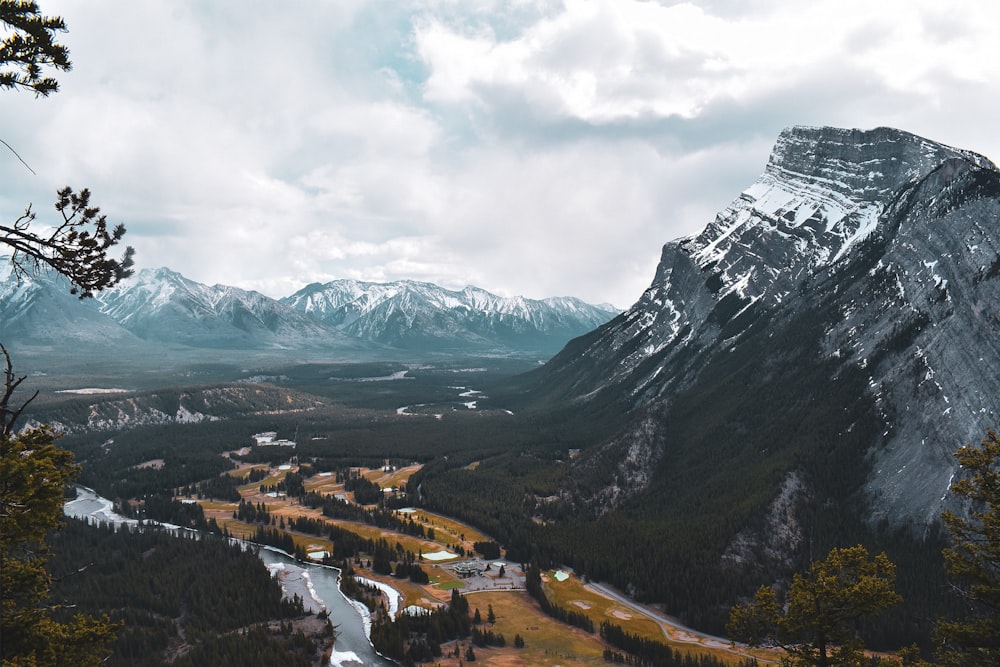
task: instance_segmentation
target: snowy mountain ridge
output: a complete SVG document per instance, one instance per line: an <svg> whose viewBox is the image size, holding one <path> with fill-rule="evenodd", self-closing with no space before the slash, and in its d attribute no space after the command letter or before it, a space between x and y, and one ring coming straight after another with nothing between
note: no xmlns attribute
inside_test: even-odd
<svg viewBox="0 0 1000 667"><path fill-rule="evenodd" d="M385 344L404 347L434 345L434 341L461 340L471 344L478 340L498 340L514 347L540 345L547 336L559 337L564 342L593 329L618 313L608 307L593 306L571 296L537 300L520 297L502 297L471 285L459 291L449 290L430 283L414 281L396 281L388 283L374 283L352 280L338 280L323 284L311 284L281 301L286 305L359 338Z"/></svg>
<svg viewBox="0 0 1000 667"><path fill-rule="evenodd" d="M427 282L405 280L382 283L343 279L324 284L313 283L281 301L306 313L326 314L339 309L348 308L359 313L370 312L386 301L397 299L403 301L419 299L428 305L442 309L463 308L493 313L527 316L541 304L571 312L576 311L592 312L595 307L575 297L554 297L538 300L528 299L522 296L502 297L475 286L467 286L459 291L449 290ZM617 312L613 306L603 304L595 308L605 312Z"/></svg>
<svg viewBox="0 0 1000 667"><path fill-rule="evenodd" d="M415 281L376 283L347 280L311 285L280 301L261 294L225 285L207 286L166 268L144 269L129 279L82 302L70 296L64 278L45 272L19 282L10 272L8 260L0 286L0 336L12 339L57 341L65 338L94 343L112 339L180 344L199 348L284 350L323 349L376 353L396 348L407 351L517 353L553 354L572 337L583 334L614 316L616 312L567 297L536 301L520 297L504 298L473 286L457 292Z"/></svg>
<svg viewBox="0 0 1000 667"><path fill-rule="evenodd" d="M108 290L94 295L100 311L140 338L165 342L178 342L199 347L292 348L330 346L347 342L342 335L329 331L314 321L259 293L223 285L208 286L188 279L176 272L165 268L141 270L133 277Z"/></svg>
<svg viewBox="0 0 1000 667"><path fill-rule="evenodd" d="M1000 368L1000 172L987 158L889 128L869 130L793 127L782 132L762 174L697 235L666 243L652 284L630 310L572 344L535 374L545 391L580 402L614 399L639 414L655 408L663 421L646 419L607 447L647 442L646 459L659 466L680 419L718 420L707 403L682 415L670 412L680 396L706 394L734 404L753 404L752 395L784 392L779 383L802 382L801 390L777 413L787 422L830 400L837 381L860 384L843 396L843 415L869 413L883 425L869 436L850 432L853 423L842 424L840 435L865 441L860 456L872 466L863 489L872 519L923 525L934 522L946 504L948 484L957 467L951 453L1000 424L1000 398L995 390ZM654 475L644 472L638 487L630 481L636 471L623 468L609 490L628 488L635 497ZM722 383L710 373L724 367L726 374L749 372L744 386ZM734 411L731 418L738 425L749 417Z"/></svg>
<svg viewBox="0 0 1000 667"><path fill-rule="evenodd" d="M633 350L613 372L608 384L614 384L630 374L650 356L667 347L689 343L697 322L704 323L722 303L730 320L760 301L768 305L778 304L803 281L834 264L848 259L853 249L875 232L892 196L940 169L952 179L963 163L978 169L997 170L988 159L971 152L952 148L897 130L882 128L870 131L796 127L781 132L762 175L697 235L670 242L664 248L656 276L639 301L625 316L625 325L606 332L608 347Z"/></svg>

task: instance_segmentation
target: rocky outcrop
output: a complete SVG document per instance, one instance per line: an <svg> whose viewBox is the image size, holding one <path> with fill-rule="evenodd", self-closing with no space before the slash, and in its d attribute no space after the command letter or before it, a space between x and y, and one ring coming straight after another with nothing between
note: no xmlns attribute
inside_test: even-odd
<svg viewBox="0 0 1000 667"><path fill-rule="evenodd" d="M792 569L805 541L805 529L800 514L802 503L808 499L807 487L800 473L793 471L786 476L777 495L770 504L761 524L756 530L749 528L743 530L731 541L722 557L723 562L738 567L755 567L765 571L786 571Z"/></svg>

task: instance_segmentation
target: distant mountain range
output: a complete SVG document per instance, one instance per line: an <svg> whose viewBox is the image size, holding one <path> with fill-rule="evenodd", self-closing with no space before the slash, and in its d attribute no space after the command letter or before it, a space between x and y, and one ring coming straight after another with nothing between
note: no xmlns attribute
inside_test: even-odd
<svg viewBox="0 0 1000 667"><path fill-rule="evenodd" d="M373 354L395 350L420 353L554 354L569 340L611 319L618 313L611 306L593 306L573 297L539 300L500 297L475 287L453 292L429 283L402 281L385 284L343 280L311 285L288 297L276 301L257 292L223 285L205 286L166 268L141 270L136 276L83 302L69 294L69 286L62 277L46 271L18 283L6 261L0 261L0 340L8 344L28 342L34 345L87 344L141 345L141 342L224 350L324 350Z"/></svg>
<svg viewBox="0 0 1000 667"><path fill-rule="evenodd" d="M592 330L619 313L610 305L595 306L572 297L532 300L521 297L503 298L471 285L460 291L447 290L431 283L408 281L376 283L347 280L338 280L324 284L311 284L280 302L302 314L357 338L397 348L423 350L462 348L485 349L498 346L514 350L548 350L554 353L570 339Z"/></svg>

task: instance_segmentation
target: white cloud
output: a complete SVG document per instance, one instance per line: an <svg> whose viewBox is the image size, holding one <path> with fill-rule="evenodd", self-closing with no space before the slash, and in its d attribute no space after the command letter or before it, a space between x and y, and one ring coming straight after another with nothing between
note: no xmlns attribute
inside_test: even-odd
<svg viewBox="0 0 1000 667"><path fill-rule="evenodd" d="M695 117L709 105L722 101L738 105L795 87L800 82L842 72L874 78L888 89L940 93L942 71L965 80L988 81L997 52L996 39L1000 10L989 3L965 2L959 7L932 2L772 2L751 13L729 18L689 2L669 5L631 0L567 0L564 12L530 26L513 39L503 40L477 24L474 30L442 20L428 19L416 31L419 52L431 71L424 91L429 102L491 107L491 97L514 92L539 116L559 115L597 124L647 117ZM949 31L934 28L944 23Z"/></svg>
<svg viewBox="0 0 1000 667"><path fill-rule="evenodd" d="M460 288L469 282L500 293L539 297L568 294L627 307L649 285L663 242L697 231L758 175L778 130L790 124L891 125L1000 158L994 111L1000 104L1000 3L871 0L648 2L617 0L526 2L427 0L391 4L346 0L330 4L196 1L45 0L42 10L65 16L74 71L59 75L62 91L46 100L6 91L0 111L2 134L39 174L34 177L13 158L0 161L0 215L10 219L30 201L46 216L57 187L88 185L109 218L126 223L141 266L168 265L197 280L235 284L281 296L311 281L345 277L374 280L415 278Z"/></svg>

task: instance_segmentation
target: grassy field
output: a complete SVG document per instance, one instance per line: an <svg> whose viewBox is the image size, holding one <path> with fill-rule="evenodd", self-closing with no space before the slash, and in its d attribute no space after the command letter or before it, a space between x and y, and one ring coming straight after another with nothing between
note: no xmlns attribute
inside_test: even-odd
<svg viewBox="0 0 1000 667"><path fill-rule="evenodd" d="M603 654L605 646L599 637L560 623L542 613L535 602L524 592L478 592L467 596L471 610L479 609L481 617L485 620L491 605L497 621L492 628L484 622L482 627L504 635L507 644L506 648L475 648L477 663L508 667L523 666L553 667L560 665L567 667L574 665L605 665ZM513 648L514 635L519 635L525 640L525 646L522 650ZM443 665L458 665L459 661L453 658L436 661ZM454 643L442 647L446 652ZM464 647L469 642L460 642Z"/></svg>
<svg viewBox="0 0 1000 667"><path fill-rule="evenodd" d="M549 574L543 574L543 586L547 598L557 606L573 611L585 613L598 628L602 622L607 621L627 628L632 633L659 641L665 641L664 633L659 624L649 617L643 616L586 587L581 580L574 576L560 582Z"/></svg>
<svg viewBox="0 0 1000 667"><path fill-rule="evenodd" d="M445 516L420 509L409 516L426 527L434 529L436 541L451 544L462 544L464 549L471 550L474 542L490 541L487 536L473 527Z"/></svg>
<svg viewBox="0 0 1000 667"><path fill-rule="evenodd" d="M471 609L479 608L484 619L491 604L497 619L492 631L505 634L507 648L475 648L478 660L482 664L509 666L526 665L604 665L603 652L606 646L599 637L558 622L543 614L535 601L522 591L477 591L467 593ZM593 589L573 575L560 582L550 572L542 574L544 589L551 602L568 610L585 613L598 628L603 621L609 621L635 634L666 643L676 650L733 661L737 658L728 645L662 623L636 609L618 602ZM399 543L405 550L418 554L459 547L472 551L473 542L488 541L489 537L472 527L440 514L418 510L405 516L434 530L434 540L424 539L352 521L325 519L328 523L342 527L367 539L385 538L390 544ZM403 596L403 606L416 605L430 608L450 600L452 590L467 587L446 565L425 560L421 565L430 577L430 585L423 586L376 574L363 568L357 568L358 574L390 585ZM275 519L297 517L323 518L321 512L282 497L274 498L259 493L261 483L273 484L282 479L288 471L271 470L272 475L261 482L240 486L240 493L247 501L264 503ZM251 536L256 526L232 518L238 504L201 500L207 518L213 517L235 536L246 538ZM361 471L367 478L383 487L394 486L406 481L419 467L412 466L391 471L377 469ZM333 476L315 475L305 482L307 489L327 494L343 493L343 484L337 484ZM291 533L294 542L309 551L331 551L333 546L329 540L318 536ZM520 634L527 645L522 649L513 649L514 634ZM437 661L442 665L458 665L459 658L449 657ZM467 642L462 642L462 662ZM762 653L756 656L767 660L770 656Z"/></svg>
<svg viewBox="0 0 1000 667"><path fill-rule="evenodd" d="M358 522L324 518L330 524L336 525L368 539L386 538L392 545L399 542L404 549L415 554L428 553L448 548L459 541L452 531L446 530L440 525L436 531L442 534L433 541L382 529ZM272 497L260 492L261 485L273 485L283 480L290 470L273 469L266 479L237 487L242 498L255 504L263 503L275 519L298 517L323 518L321 511L304 506L284 497ZM253 533L255 527L233 519L232 515L238 504L216 501L198 500L208 518L214 518L237 537L247 537ZM305 481L306 489L328 494L343 493L343 484L335 482L332 476L316 475ZM362 470L363 474L382 480L404 481L417 470L417 465L387 473L377 470ZM296 543L304 542L314 536L296 536ZM434 518L439 524L445 524L445 518ZM329 541L315 537L312 541L322 541L329 545ZM479 533L473 533L474 538L480 539ZM467 547L471 550L471 541ZM452 521L452 526L459 525Z"/></svg>
<svg viewBox="0 0 1000 667"><path fill-rule="evenodd" d="M226 472L227 474L235 478L243 478L250 473L248 472L253 469L268 470L269 466L266 464L242 464Z"/></svg>
<svg viewBox="0 0 1000 667"><path fill-rule="evenodd" d="M420 465L417 464L387 471L376 469L367 471L364 475L367 479L383 488L394 488L406 483L412 475L420 469Z"/></svg>
<svg viewBox="0 0 1000 667"><path fill-rule="evenodd" d="M622 627L630 633L667 644L674 650L695 655L711 655L722 660L735 660L741 655L765 660L775 657L766 651L743 652L737 655L728 643L708 638L672 625L665 625L634 608L625 606L588 586L574 575L563 581L555 580L551 572L543 575L543 585L547 598L556 605L574 611L585 613L599 629L601 623L606 621Z"/></svg>

